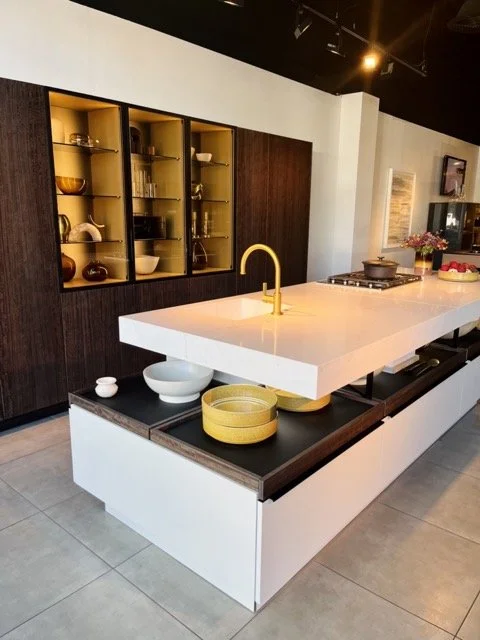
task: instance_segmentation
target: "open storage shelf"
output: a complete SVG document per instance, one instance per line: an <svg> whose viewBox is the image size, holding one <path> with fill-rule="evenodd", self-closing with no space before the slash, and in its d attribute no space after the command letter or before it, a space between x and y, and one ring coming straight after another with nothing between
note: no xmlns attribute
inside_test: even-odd
<svg viewBox="0 0 480 640"><path fill-rule="evenodd" d="M55 176L66 176L87 180L87 194L65 194L56 190L57 211L72 229L79 224L90 222L91 217L102 227L98 229L102 237L101 242L86 238L79 241L68 241L68 229L58 236L58 245L63 260L75 265L75 275L71 278L71 270L62 269L62 285L64 289L128 282L128 248L125 209L123 157L122 152L121 109L118 104L59 92L49 91L50 114L52 119L52 145ZM82 277L82 269L93 260L99 262L107 269L108 277L100 282L87 280ZM92 140L99 141L95 146L80 145L69 142L70 135L76 133L89 135Z"/></svg>

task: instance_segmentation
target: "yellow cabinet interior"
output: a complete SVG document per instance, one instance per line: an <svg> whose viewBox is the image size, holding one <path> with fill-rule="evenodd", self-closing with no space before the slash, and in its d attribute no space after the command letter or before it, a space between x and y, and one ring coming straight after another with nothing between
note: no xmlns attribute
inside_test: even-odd
<svg viewBox="0 0 480 640"><path fill-rule="evenodd" d="M61 252L75 262L75 276L67 281L63 280L63 288L95 286L127 281L129 269L122 152L121 111L118 105L103 101L50 91L49 95L55 180L58 214L67 217L69 223L67 233L64 226L60 236ZM99 261L107 270L107 277L101 280L86 280L81 272L92 261ZM72 181L61 181L60 177L86 180L86 186L82 192L64 194L65 186L72 187ZM73 133L82 136L78 145L71 137ZM82 229L76 225L86 225Z"/></svg>

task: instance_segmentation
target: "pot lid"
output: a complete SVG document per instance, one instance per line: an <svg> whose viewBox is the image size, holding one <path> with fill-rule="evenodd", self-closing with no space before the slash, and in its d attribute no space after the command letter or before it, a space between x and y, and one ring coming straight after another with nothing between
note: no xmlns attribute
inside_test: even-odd
<svg viewBox="0 0 480 640"><path fill-rule="evenodd" d="M398 262L390 260L385 260L384 256L380 256L376 259L361 261L366 266L373 266L389 268L396 267L400 264Z"/></svg>

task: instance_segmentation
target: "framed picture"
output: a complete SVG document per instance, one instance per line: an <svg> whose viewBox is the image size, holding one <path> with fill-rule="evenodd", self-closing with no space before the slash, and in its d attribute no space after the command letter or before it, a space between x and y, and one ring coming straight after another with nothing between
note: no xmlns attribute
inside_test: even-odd
<svg viewBox="0 0 480 640"><path fill-rule="evenodd" d="M400 247L403 240L410 235L412 218L416 174L414 173L389 169L385 217L383 247L384 249Z"/></svg>
<svg viewBox="0 0 480 640"><path fill-rule="evenodd" d="M440 187L440 195L451 196L459 196L462 194L464 185L467 161L451 156L445 155L443 163L441 184Z"/></svg>

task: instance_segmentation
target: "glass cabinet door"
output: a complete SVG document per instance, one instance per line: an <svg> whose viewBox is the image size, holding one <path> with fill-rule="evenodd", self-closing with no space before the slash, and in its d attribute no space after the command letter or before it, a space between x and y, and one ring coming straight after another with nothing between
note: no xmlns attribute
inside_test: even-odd
<svg viewBox="0 0 480 640"><path fill-rule="evenodd" d="M135 108L128 108L131 171L131 212L133 220L135 275L136 280L142 280L184 275L186 271L185 238L184 151L184 123L182 119L174 116Z"/></svg>
<svg viewBox="0 0 480 640"><path fill-rule="evenodd" d="M121 149L121 115L119 106L108 102L51 91L49 95L60 248L61 255L63 289L124 282L128 280L128 249L124 190L123 165Z"/></svg>
<svg viewBox="0 0 480 640"><path fill-rule="evenodd" d="M229 127L192 120L190 124L191 162L191 257L193 274L217 271L232 270L233 264L233 129Z"/></svg>

